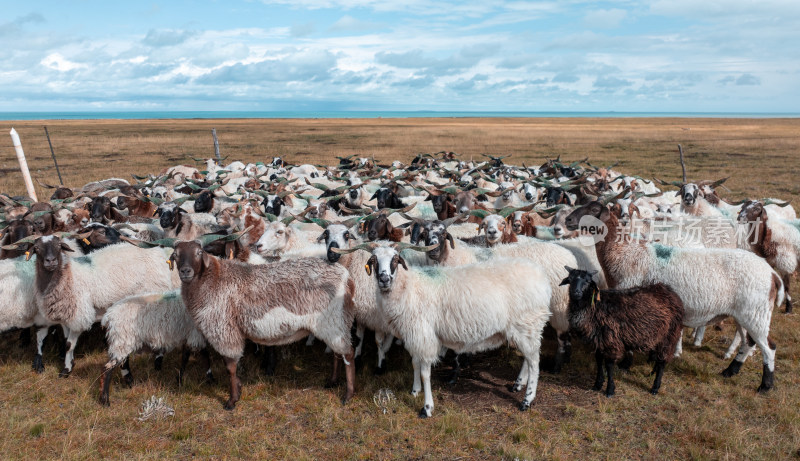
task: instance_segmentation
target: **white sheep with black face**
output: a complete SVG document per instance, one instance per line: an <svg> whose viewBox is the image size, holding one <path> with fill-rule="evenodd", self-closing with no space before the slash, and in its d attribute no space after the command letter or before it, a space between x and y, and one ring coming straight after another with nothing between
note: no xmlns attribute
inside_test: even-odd
<svg viewBox="0 0 800 461"><path fill-rule="evenodd" d="M523 259L499 259L485 263L454 267L409 267L399 252L401 245L372 244L370 256L366 264L366 272L373 275L378 287L375 293L378 306L385 316L393 320L388 324L392 334L402 339L405 347L411 355L414 371L412 394L416 396L424 388L425 403L420 412L420 417L431 417L434 407L430 377L431 365L439 361L441 349L449 348L459 353L484 351L496 348L507 342L517 347L525 357L522 368L513 388L517 391L526 386L525 396L520 406L520 410L527 410L535 397L539 370L539 353L542 331L551 314L549 309L551 290L543 270L538 265Z"/></svg>

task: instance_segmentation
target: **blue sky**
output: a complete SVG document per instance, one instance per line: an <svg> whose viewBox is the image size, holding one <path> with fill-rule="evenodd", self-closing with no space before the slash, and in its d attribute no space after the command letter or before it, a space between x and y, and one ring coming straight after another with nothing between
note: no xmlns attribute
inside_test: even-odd
<svg viewBox="0 0 800 461"><path fill-rule="evenodd" d="M649 2L524 1L330 0L286 0L149 3L106 1L5 2L0 19L0 111L151 110L404 110L747 112L800 112L800 0L660 0Z"/></svg>

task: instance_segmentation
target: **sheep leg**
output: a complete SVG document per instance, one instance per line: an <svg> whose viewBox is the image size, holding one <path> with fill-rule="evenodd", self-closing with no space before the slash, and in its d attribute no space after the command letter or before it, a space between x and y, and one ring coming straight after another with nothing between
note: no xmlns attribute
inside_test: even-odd
<svg viewBox="0 0 800 461"><path fill-rule="evenodd" d="M519 374L514 383L508 387L509 391L514 392L518 392L522 390L524 384L528 379L530 368L528 365L528 360L526 357L523 361L521 369Z"/></svg>
<svg viewBox="0 0 800 461"><path fill-rule="evenodd" d="M37 373L42 373L44 369L42 351L44 341L47 336L49 331L49 327L44 326L37 329L36 334L37 348L37 352L34 358L32 365L32 369Z"/></svg>
<svg viewBox="0 0 800 461"><path fill-rule="evenodd" d="M353 397L355 388L355 362L354 351L342 357L345 364L346 390L345 395L343 399L343 404L347 403Z"/></svg>
<svg viewBox="0 0 800 461"><path fill-rule="evenodd" d="M191 350L187 346L183 346L181 360L179 369L177 377L178 387L181 387L183 384L183 379L188 362L191 354Z"/></svg>
<svg viewBox="0 0 800 461"><path fill-rule="evenodd" d="M694 337L693 346L697 347L701 347L706 327L702 326L697 328L694 331Z"/></svg>
<svg viewBox="0 0 800 461"><path fill-rule="evenodd" d="M422 389L420 370L420 362L418 358L412 356L413 378L413 383L411 393L412 396L416 397Z"/></svg>
<svg viewBox="0 0 800 461"><path fill-rule="evenodd" d="M357 324L355 331L355 339L353 342L355 345L355 357L358 358L361 356L363 347L363 340L365 333L365 328L362 324Z"/></svg>
<svg viewBox="0 0 800 461"><path fill-rule="evenodd" d="M791 274L784 274L783 278L785 297L785 313L788 314L792 313L793 309L792 303L792 299L790 293L790 288Z"/></svg>
<svg viewBox="0 0 800 461"><path fill-rule="evenodd" d="M682 353L682 345L683 333L683 329L682 327L679 337L675 350L673 357L679 357Z"/></svg>
<svg viewBox="0 0 800 461"><path fill-rule="evenodd" d="M538 347L534 352L525 354L526 356L525 364L528 368L528 376L525 396L520 406L520 411L525 411L529 409L532 403L535 398L538 384L539 370L539 351Z"/></svg>
<svg viewBox="0 0 800 461"><path fill-rule="evenodd" d="M391 348L394 337L390 334L376 330L375 335L375 339L377 347L378 357L378 363L375 372L376 375L383 375L386 371L385 359L389 349Z"/></svg>
<svg viewBox="0 0 800 461"><path fill-rule="evenodd" d="M68 378L72 371L74 364L74 351L76 347L78 338L81 332L69 330L66 326L64 329L67 333L67 351L65 357L65 365L59 374L59 378Z"/></svg>
<svg viewBox="0 0 800 461"><path fill-rule="evenodd" d="M666 361L662 360L656 360L654 367L653 372L656 376L654 382L650 391L650 394L657 395L660 388L664 369Z"/></svg>
<svg viewBox="0 0 800 461"><path fill-rule="evenodd" d="M552 367L551 372L555 374L560 373L561 369L563 366L565 360L566 350L566 343L563 338L564 333L557 333L557 350L554 358L554 362Z"/></svg>
<svg viewBox="0 0 800 461"><path fill-rule="evenodd" d="M230 381L230 395L229 400L225 403L224 408L226 410L233 410L240 399L241 395L242 385L240 380L237 375L238 358L223 357L225 365L229 373Z"/></svg>
<svg viewBox="0 0 800 461"><path fill-rule="evenodd" d="M113 371L120 362L116 359L111 359L104 365L104 370L100 377L100 388L99 403L104 406L110 406L109 394L110 388L110 383Z"/></svg>
<svg viewBox="0 0 800 461"><path fill-rule="evenodd" d="M432 416L434 405L432 395L430 374L431 376L431 364L428 362L424 362L420 364L420 371L421 379L424 390L424 405L419 414L419 418L427 418Z"/></svg>
<svg viewBox="0 0 800 461"><path fill-rule="evenodd" d="M725 353L724 358L729 359L733 356L739 346L746 335L746 331L736 322L736 330L733 338L731 343Z"/></svg>
<svg viewBox="0 0 800 461"><path fill-rule="evenodd" d="M764 393L769 391L774 385L774 377L775 355L776 345L772 342L768 336L764 335L754 341L762 351L764 366L763 364L762 381L758 389L758 393Z"/></svg>
<svg viewBox="0 0 800 461"><path fill-rule="evenodd" d="M130 368L129 357L126 357L125 361L122 364L121 369L121 373L123 377L125 387L129 388L132 387L133 381L133 377Z"/></svg>
<svg viewBox="0 0 800 461"><path fill-rule="evenodd" d="M206 370L206 374L205 381L206 383L211 384L215 382L215 379L212 372L211 365L211 360L210 351L208 346L201 351L201 355L203 359L203 364Z"/></svg>
<svg viewBox="0 0 800 461"><path fill-rule="evenodd" d="M597 368L597 372L595 381L594 386L591 388L596 391L600 391L605 383L605 378L603 368L603 355L598 349L595 354L596 364Z"/></svg>
<svg viewBox="0 0 800 461"><path fill-rule="evenodd" d="M159 349L156 354L154 361L154 369L157 371L161 371L163 364L163 360L165 351L163 349Z"/></svg>
<svg viewBox="0 0 800 461"><path fill-rule="evenodd" d="M24 348L28 347L31 341L31 332L30 327L21 329L18 341L18 348Z"/></svg>
<svg viewBox="0 0 800 461"><path fill-rule="evenodd" d="M454 358L454 365L449 379L448 380L448 384L453 385L457 383L460 375L461 370L461 366L460 361L461 354L456 354Z"/></svg>
<svg viewBox="0 0 800 461"><path fill-rule="evenodd" d="M324 386L325 388L329 388L336 387L338 384L340 363L340 356L337 354L333 354L333 365L332 374L326 382Z"/></svg>
<svg viewBox="0 0 800 461"><path fill-rule="evenodd" d="M274 376L277 363L277 356L275 350L275 346L264 346L261 364L261 368L266 376Z"/></svg>
<svg viewBox="0 0 800 461"><path fill-rule="evenodd" d="M615 361L613 358L605 358L605 366L606 372L608 376L608 381L605 393L606 397L612 397L615 393L615 385L613 377L613 373Z"/></svg>
<svg viewBox="0 0 800 461"><path fill-rule="evenodd" d="M309 334L309 335L305 344L307 346L313 346L315 340L315 336L313 334Z"/></svg>
<svg viewBox="0 0 800 461"><path fill-rule="evenodd" d="M743 341L736 356L729 366L722 372L722 377L731 377L739 373L741 367L747 358L752 352L755 347L755 343L751 344L747 341ZM744 327L739 326L740 329Z"/></svg>

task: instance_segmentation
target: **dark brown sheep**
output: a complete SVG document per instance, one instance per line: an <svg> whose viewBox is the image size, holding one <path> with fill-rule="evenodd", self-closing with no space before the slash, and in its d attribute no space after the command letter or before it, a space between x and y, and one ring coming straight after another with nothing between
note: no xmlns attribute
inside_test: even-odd
<svg viewBox="0 0 800 461"><path fill-rule="evenodd" d="M650 392L655 395L660 387L665 364L673 357L681 333L684 309L680 297L666 285L660 283L648 286L621 290L599 290L589 272L565 267L569 274L560 284L569 286L569 301L568 313L571 329L586 339L596 347L597 374L593 390L601 390L604 380L603 365L608 375L606 397L612 397L615 392L613 373L614 364L624 356L626 350L648 353L655 363L653 372L656 376Z"/></svg>

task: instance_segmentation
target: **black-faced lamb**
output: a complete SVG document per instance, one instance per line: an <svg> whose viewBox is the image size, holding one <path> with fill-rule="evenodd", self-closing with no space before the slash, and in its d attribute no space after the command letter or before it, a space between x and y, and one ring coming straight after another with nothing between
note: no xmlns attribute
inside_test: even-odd
<svg viewBox="0 0 800 461"><path fill-rule="evenodd" d="M665 364L672 359L676 345L680 339L683 319L683 303L676 293L662 283L623 290L599 290L590 272L564 266L569 274L560 284L569 286L569 320L571 329L590 342L596 349L597 374L593 390L601 390L604 380L603 366L608 376L606 397L614 396L615 390L613 372L614 364L623 357L626 351L636 351L650 354L650 358L655 362L653 372L656 376L650 392L655 395L659 391Z"/></svg>

